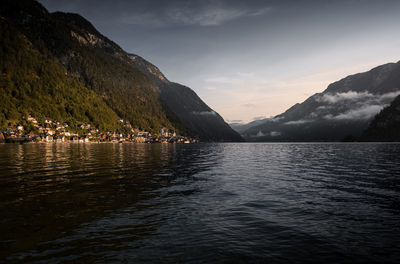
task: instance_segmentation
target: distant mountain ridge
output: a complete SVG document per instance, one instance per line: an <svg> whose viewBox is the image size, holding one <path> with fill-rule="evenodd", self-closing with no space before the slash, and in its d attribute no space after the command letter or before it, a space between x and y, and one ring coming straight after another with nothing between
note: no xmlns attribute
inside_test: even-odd
<svg viewBox="0 0 400 264"><path fill-rule="evenodd" d="M91 23L79 15L75 14L58 12L48 13L46 9L37 2L32 0L5 0L0 3L0 15L14 26L15 31L26 37L32 43L32 48L47 57L51 58L63 68L69 78L73 78L95 93L118 117L128 121L137 127L151 131L156 131L162 127L173 129L193 136L197 136L203 141L242 141L241 137L227 125L221 117L213 111L189 88L184 89L179 85L168 81L158 68L136 55L128 54L112 41L105 37L96 30ZM196 109L200 109L198 105L202 106L201 111L211 111L216 114L210 118L196 118ZM19 112L27 112L22 103ZM103 124L107 127L113 126L112 121ZM36 115L43 115L42 111L37 111ZM175 107L176 104L185 107ZM2 119L7 120L7 114ZM3 69L6 73L9 69ZM179 99L173 97L179 95Z"/></svg>
<svg viewBox="0 0 400 264"><path fill-rule="evenodd" d="M348 136L359 137L368 126L375 115L392 102L394 98L400 95L400 62L395 63L390 63L376 67L367 72L351 75L329 85L324 92L315 94L307 99L302 103L296 104L283 113L272 118L256 121L243 126L238 130L245 139L249 141L339 141Z"/></svg>

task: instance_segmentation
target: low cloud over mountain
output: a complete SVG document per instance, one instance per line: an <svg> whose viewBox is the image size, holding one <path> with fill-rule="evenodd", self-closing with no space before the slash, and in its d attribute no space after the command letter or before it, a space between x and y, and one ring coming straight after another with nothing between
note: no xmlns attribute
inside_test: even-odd
<svg viewBox="0 0 400 264"><path fill-rule="evenodd" d="M239 128L233 127L239 132L248 140L253 141L323 141L340 140L349 135L358 136L367 128L371 120L383 109L389 105L398 96L400 96L400 62L398 63L391 63L377 67L368 72L349 76L328 86L328 88L322 93L315 94L302 103L295 105L282 114L275 117L256 121L242 126Z"/></svg>

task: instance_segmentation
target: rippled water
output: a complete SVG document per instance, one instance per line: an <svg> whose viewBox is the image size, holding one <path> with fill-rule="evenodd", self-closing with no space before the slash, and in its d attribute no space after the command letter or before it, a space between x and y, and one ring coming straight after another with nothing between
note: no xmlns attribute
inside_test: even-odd
<svg viewBox="0 0 400 264"><path fill-rule="evenodd" d="M202 144L192 145L152 144L42 144L4 145L0 146L0 262L57 263L61 262L110 263L114 262L137 263L354 263L400 263L400 144Z"/></svg>

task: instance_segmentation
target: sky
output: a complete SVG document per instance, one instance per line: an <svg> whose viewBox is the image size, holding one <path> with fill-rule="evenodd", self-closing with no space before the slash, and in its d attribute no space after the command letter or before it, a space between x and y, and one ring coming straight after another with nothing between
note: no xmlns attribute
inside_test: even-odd
<svg viewBox="0 0 400 264"><path fill-rule="evenodd" d="M366 71L378 65L400 61L400 0L331 0L327 1L296 0L156 0L39 0L50 12L59 11L79 13L87 19L103 34L121 46L125 51L139 55L159 67L169 80L189 86L212 108L216 111L228 122L239 122L243 123L280 114L296 103L300 103L313 94L325 90L328 84L352 74Z"/></svg>

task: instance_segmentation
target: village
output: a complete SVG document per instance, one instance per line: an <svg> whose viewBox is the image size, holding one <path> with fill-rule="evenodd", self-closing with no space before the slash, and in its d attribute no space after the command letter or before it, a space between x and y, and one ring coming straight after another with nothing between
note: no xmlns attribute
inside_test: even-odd
<svg viewBox="0 0 400 264"><path fill-rule="evenodd" d="M32 143L37 142L60 143L64 142L77 143L106 143L104 142L118 143L199 143L198 139L177 135L174 130L163 128L159 130L158 134L151 134L150 132L141 130L133 127L130 123L122 119L118 120L125 129L129 133L124 133L117 131L102 131L88 123L79 124L78 129L72 129L67 122L60 122L47 117L39 118L28 115L24 121L16 124L10 122L5 130L0 130L0 143Z"/></svg>

